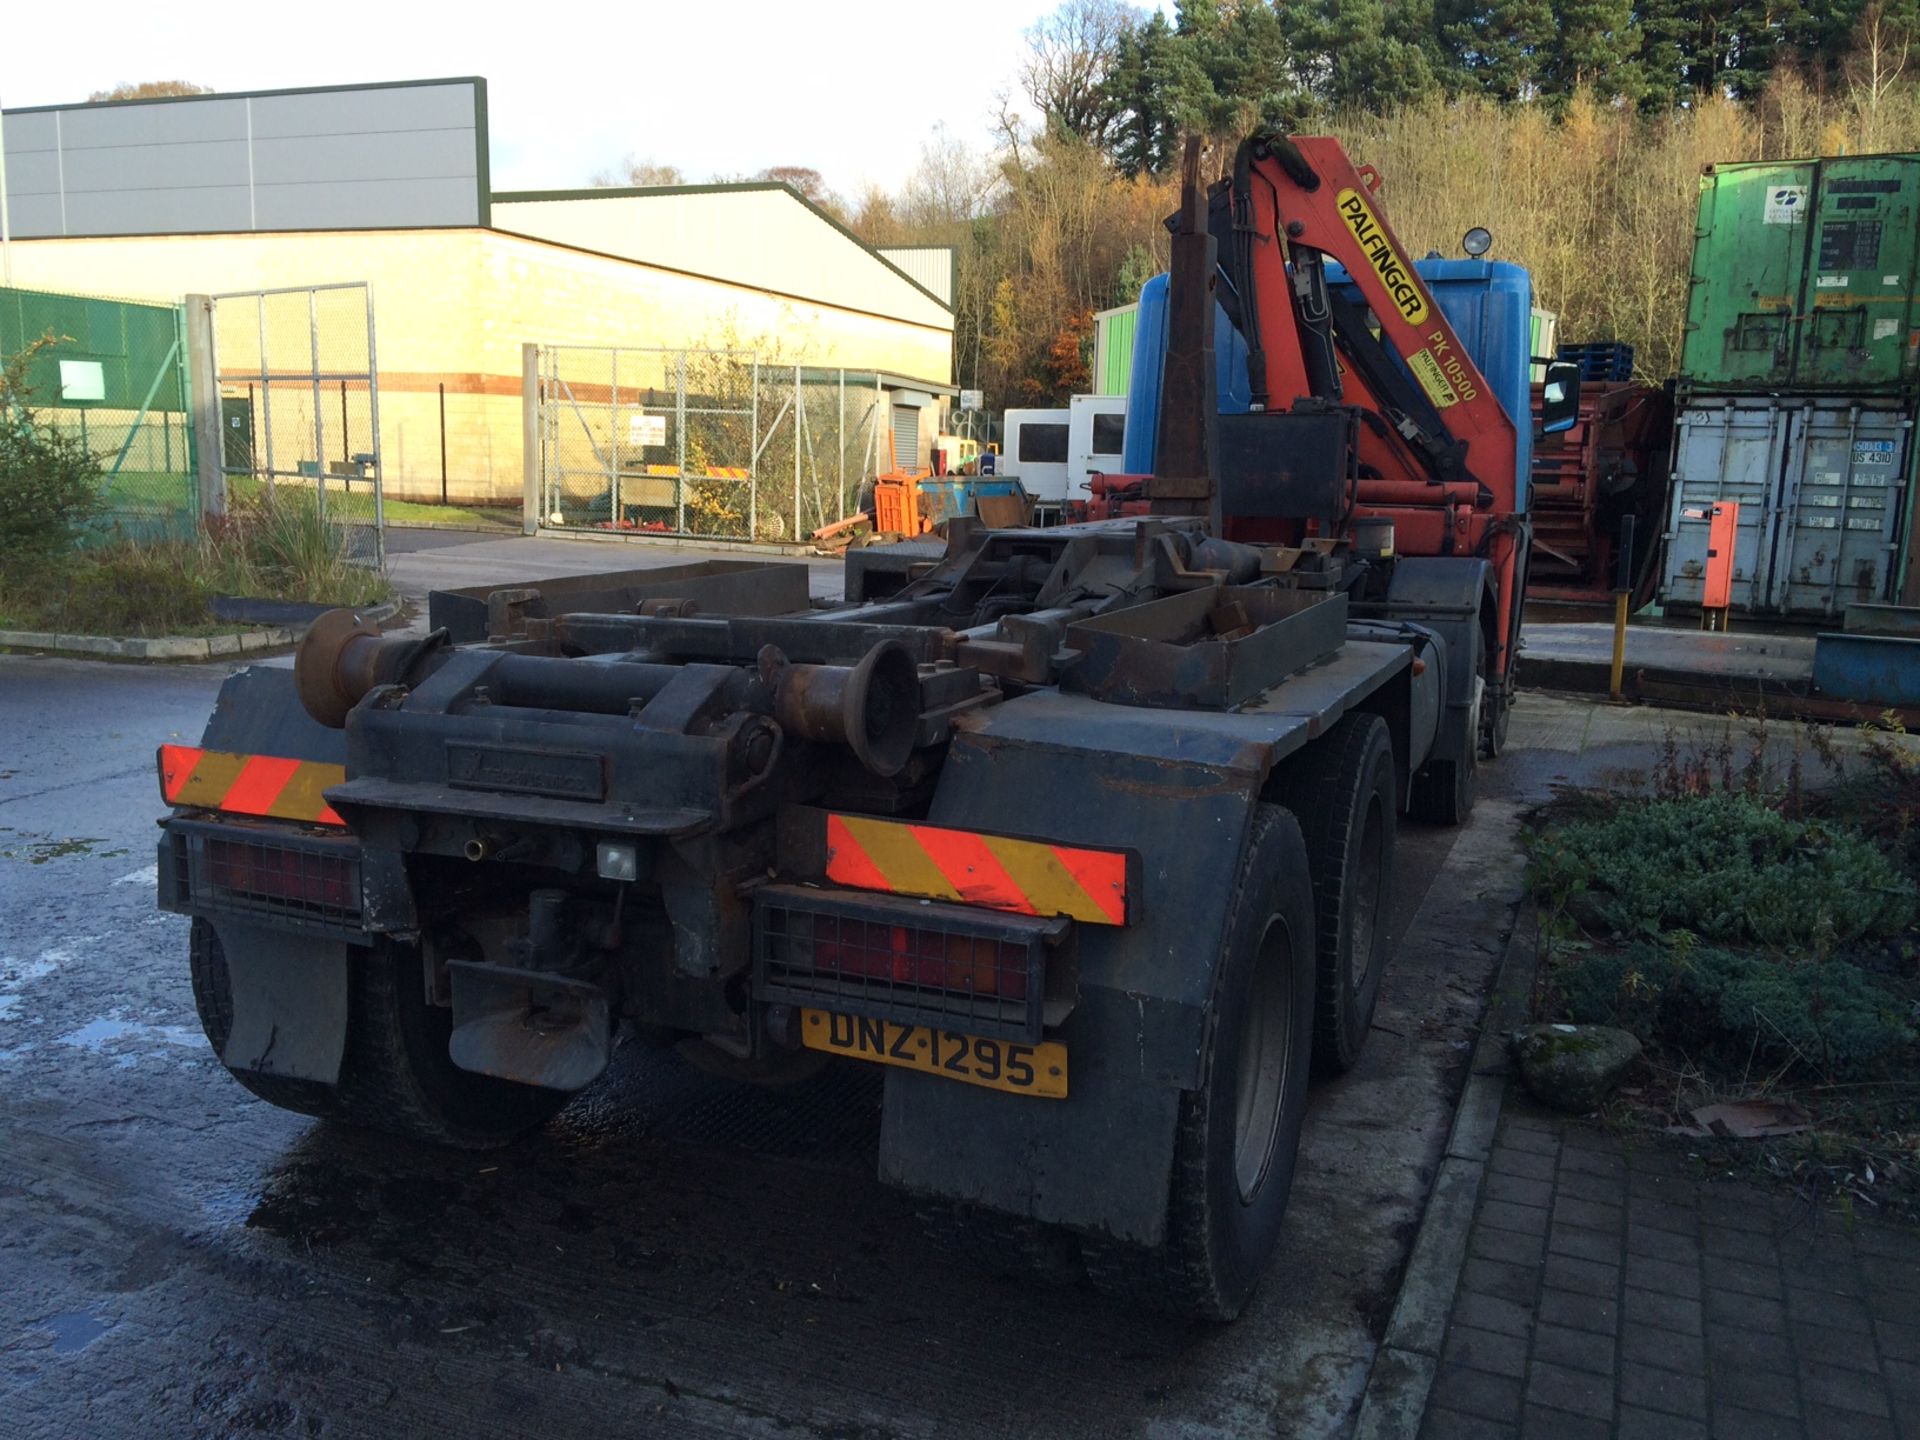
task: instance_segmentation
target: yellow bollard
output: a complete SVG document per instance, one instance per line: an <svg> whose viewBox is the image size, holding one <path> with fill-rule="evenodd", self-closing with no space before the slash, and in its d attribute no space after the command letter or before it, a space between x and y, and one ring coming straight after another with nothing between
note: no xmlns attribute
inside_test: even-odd
<svg viewBox="0 0 1920 1440"><path fill-rule="evenodd" d="M1616 600L1610 687L1610 697L1617 702L1623 699L1623 683L1624 661L1629 595L1626 590L1615 591Z"/></svg>

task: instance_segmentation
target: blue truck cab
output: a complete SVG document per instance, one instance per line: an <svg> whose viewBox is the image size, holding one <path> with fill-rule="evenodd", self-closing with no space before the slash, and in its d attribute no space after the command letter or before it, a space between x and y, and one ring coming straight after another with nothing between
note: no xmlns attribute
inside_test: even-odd
<svg viewBox="0 0 1920 1440"><path fill-rule="evenodd" d="M1516 478L1524 482L1531 469L1532 287L1528 270L1514 263L1499 261L1428 258L1413 264L1514 425L1518 436ZM1131 372L1122 469L1127 474L1147 474L1153 470L1160 402L1162 365L1167 345L1168 275L1152 277L1142 289ZM1249 407L1246 339L1231 325L1223 308L1216 311L1215 343L1220 410L1224 414L1244 414ZM1328 280L1356 302L1361 297L1342 266L1328 264ZM1517 489L1525 510L1528 487L1522 482Z"/></svg>

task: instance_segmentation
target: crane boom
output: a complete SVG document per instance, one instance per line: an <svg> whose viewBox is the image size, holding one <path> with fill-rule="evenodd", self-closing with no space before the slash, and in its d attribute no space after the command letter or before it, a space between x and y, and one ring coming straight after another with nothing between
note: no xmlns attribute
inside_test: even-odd
<svg viewBox="0 0 1920 1440"><path fill-rule="evenodd" d="M1257 135L1241 144L1231 177L1213 188L1210 222L1220 246L1229 308L1247 339L1254 409L1270 415L1315 416L1343 407L1355 415L1350 500L1329 529L1371 518L1392 521L1399 554L1484 557L1495 572L1498 600L1488 640L1488 681L1503 690L1511 678L1529 532L1520 488L1519 433L1392 231L1381 202L1379 174L1368 166L1356 166L1334 138ZM1284 538L1274 519L1237 518L1228 508L1228 535L1248 539ZM1327 261L1339 262L1364 304L1356 305L1327 281Z"/></svg>

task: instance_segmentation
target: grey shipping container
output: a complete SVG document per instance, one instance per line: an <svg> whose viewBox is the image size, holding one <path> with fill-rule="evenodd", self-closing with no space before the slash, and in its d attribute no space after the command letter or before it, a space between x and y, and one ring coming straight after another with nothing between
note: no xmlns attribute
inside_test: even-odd
<svg viewBox="0 0 1920 1440"><path fill-rule="evenodd" d="M1710 510L1715 501L1740 504L1733 567L1732 605L1741 612L1809 618L1838 618L1849 603L1897 599L1911 509L1914 417L1912 405L1881 397L1729 396L1685 401L1677 415L1672 489L1659 598L1670 605L1700 605L1705 580Z"/></svg>

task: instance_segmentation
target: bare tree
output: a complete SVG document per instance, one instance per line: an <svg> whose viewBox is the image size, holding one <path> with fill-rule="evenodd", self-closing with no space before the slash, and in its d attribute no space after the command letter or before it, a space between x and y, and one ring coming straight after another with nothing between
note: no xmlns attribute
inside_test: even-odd
<svg viewBox="0 0 1920 1440"><path fill-rule="evenodd" d="M767 181L785 184L813 203L825 205L833 198L820 172L812 167L788 165L766 167L753 177L756 181Z"/></svg>
<svg viewBox="0 0 1920 1440"><path fill-rule="evenodd" d="M1065 0L1059 8L1026 31L1028 54L1020 69L1020 82L1029 100L1046 118L1049 124L1099 146L1105 146L1121 113L1106 84L1117 57L1121 38L1142 20L1144 14L1122 0Z"/></svg>
<svg viewBox="0 0 1920 1440"><path fill-rule="evenodd" d="M1887 17L1879 0L1874 0L1863 10L1856 29L1854 48L1845 65L1850 98L1857 115L1864 147L1869 151L1892 147L1888 142L1882 109L1907 72L1912 35Z"/></svg>
<svg viewBox="0 0 1920 1440"><path fill-rule="evenodd" d="M641 159L629 153L618 166L596 172L589 183L597 187L635 188L674 186L686 184L686 176L677 166L658 163L649 158Z"/></svg>
<svg viewBox="0 0 1920 1440"><path fill-rule="evenodd" d="M92 92L88 97L90 102L116 102L182 96L189 96L213 93L211 88L182 80L173 79L143 82L121 82L110 89Z"/></svg>
<svg viewBox="0 0 1920 1440"><path fill-rule="evenodd" d="M898 205L899 218L908 226L919 231L942 230L964 225L983 213L996 182L993 165L939 125L922 147L919 164L906 182Z"/></svg>

